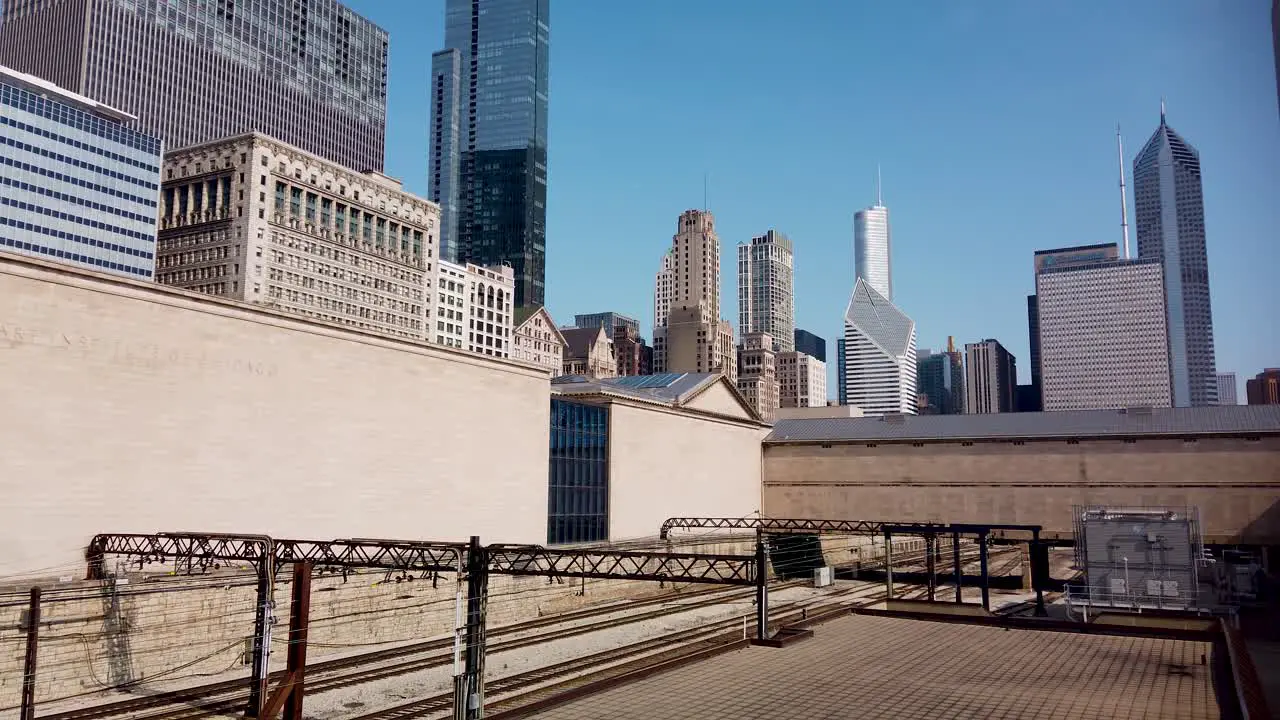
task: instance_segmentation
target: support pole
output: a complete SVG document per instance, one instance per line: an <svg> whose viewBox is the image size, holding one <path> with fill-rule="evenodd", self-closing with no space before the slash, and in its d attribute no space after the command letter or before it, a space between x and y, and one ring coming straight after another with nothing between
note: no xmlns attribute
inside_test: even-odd
<svg viewBox="0 0 1280 720"><path fill-rule="evenodd" d="M887 528L884 532L885 551L884 555L886 586L886 601L893 599L892 559L892 534Z"/></svg>
<svg viewBox="0 0 1280 720"><path fill-rule="evenodd" d="M41 588L33 587L30 591L30 596L27 620L26 648L22 686L20 720L35 720L35 693L38 650L38 639L41 609Z"/></svg>
<svg viewBox="0 0 1280 720"><path fill-rule="evenodd" d="M962 593L962 569L960 549L960 536L958 531L954 531L952 535L953 558L955 586L955 601L958 605L963 602Z"/></svg>
<svg viewBox="0 0 1280 720"><path fill-rule="evenodd" d="M464 720L478 720L484 716L484 676L486 607L487 603L488 565L486 549L480 545L478 536L471 536L467 557L467 620L464 671L461 691L462 708L455 707L455 716Z"/></svg>
<svg viewBox="0 0 1280 720"><path fill-rule="evenodd" d="M762 530L758 529L755 558L756 574L757 638L761 640L768 639L769 635L768 628L768 553Z"/></svg>
<svg viewBox="0 0 1280 720"><path fill-rule="evenodd" d="M258 579L256 599L250 690L245 716L261 718L268 698L269 660L270 652L272 617L271 598L274 580L274 551L268 544L259 560L258 565Z"/></svg>
<svg viewBox="0 0 1280 720"><path fill-rule="evenodd" d="M982 597L982 603L984 610L989 611L990 609L988 556L987 531L980 531L978 535L979 548L980 552L980 577Z"/></svg>
<svg viewBox="0 0 1280 720"><path fill-rule="evenodd" d="M935 601L936 583L936 572L935 559L936 535L930 533L925 535L927 565L926 569L927 577L927 599L931 602Z"/></svg>
<svg viewBox="0 0 1280 720"><path fill-rule="evenodd" d="M309 610L311 594L312 562L306 561L294 565L287 665L288 676L292 681L292 686L284 707L284 720L303 720L304 681L309 627Z"/></svg>
<svg viewBox="0 0 1280 720"><path fill-rule="evenodd" d="M1044 601L1044 588L1050 575L1048 545L1042 542L1039 536L1039 531L1034 531L1031 549L1032 584L1036 594L1036 602L1035 617L1047 617L1047 612Z"/></svg>

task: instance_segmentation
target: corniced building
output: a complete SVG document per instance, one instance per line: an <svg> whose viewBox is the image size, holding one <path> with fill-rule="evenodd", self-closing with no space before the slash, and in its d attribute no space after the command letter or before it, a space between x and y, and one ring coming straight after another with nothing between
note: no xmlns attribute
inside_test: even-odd
<svg viewBox="0 0 1280 720"><path fill-rule="evenodd" d="M433 292L438 266L436 251L439 211L437 205L404 191L398 181L376 172L359 173L259 133L250 133L169 152L165 157L161 196L156 281L193 291L260 304L320 320L392 336L428 340L437 337L431 330Z"/></svg>
<svg viewBox="0 0 1280 720"><path fill-rule="evenodd" d="M766 333L774 340L773 352L786 352L794 349L795 321L793 275L793 246L788 236L774 230L738 245L738 283L739 331L744 337L749 333Z"/></svg>
<svg viewBox="0 0 1280 720"><path fill-rule="evenodd" d="M513 309L514 276L511 268L504 266L488 268L472 264L457 264L446 261L439 261L436 293L435 342L478 353L499 357L508 357L511 349L514 318Z"/></svg>
<svg viewBox="0 0 1280 720"><path fill-rule="evenodd" d="M704 210L688 210L680 214L671 247L663 259L663 268L657 275L655 291L654 372L722 372L732 381L736 379L737 367L732 325L720 317L720 244L713 214Z"/></svg>
<svg viewBox="0 0 1280 720"><path fill-rule="evenodd" d="M515 327L512 332L511 358L535 364L545 368L553 377L562 374L565 340L547 311L541 308L518 308L515 313Z"/></svg>
<svg viewBox="0 0 1280 720"><path fill-rule="evenodd" d="M193 0L13 0L3 3L3 21L0 25L0 62L137 116L136 129L161 138L167 148L186 147L249 131L262 132L311 153L358 171L384 168L388 33L335 0L255 0L251 2Z"/></svg>
<svg viewBox="0 0 1280 720"><path fill-rule="evenodd" d="M736 383L740 393L762 419L772 421L779 406L779 385L776 366L775 341L768 333L745 333L737 350L737 359L738 369Z"/></svg>
<svg viewBox="0 0 1280 720"><path fill-rule="evenodd" d="M778 353L776 360L779 389L779 407L786 408L823 407L827 405L827 372L826 363L799 350Z"/></svg>
<svg viewBox="0 0 1280 720"><path fill-rule="evenodd" d="M1197 151L1168 125L1162 101L1160 125L1134 160L1135 214L1139 257L1157 259L1163 266L1164 297L1173 406L1178 407L1216 405L1216 367L1207 255L1201 167Z"/></svg>
<svg viewBox="0 0 1280 720"><path fill-rule="evenodd" d="M637 331L631 325L622 324L613 326L612 340L617 364L617 376L633 376L648 375L652 373L653 359L653 349L646 344L644 338L639 336Z"/></svg>
<svg viewBox="0 0 1280 720"><path fill-rule="evenodd" d="M429 195L451 213L447 260L490 266L505 264L515 269L517 307L543 305L545 290L549 49L549 0L447 0L445 50L433 56L432 67Z"/></svg>
<svg viewBox="0 0 1280 720"><path fill-rule="evenodd" d="M966 395L965 410L966 414L986 414L1015 412L1017 380L1015 357L997 340L986 339L977 343L969 343L965 345L966 364L965 389Z"/></svg>
<svg viewBox="0 0 1280 720"><path fill-rule="evenodd" d="M1039 313L1041 394L1045 411L1171 406L1170 379L1161 263L1155 258L1120 260L1114 244L1037 252L1036 294Z"/></svg>
<svg viewBox="0 0 1280 720"><path fill-rule="evenodd" d="M155 267L157 206L160 180L161 144L157 138L129 128L133 116L26 74L0 66L0 250L60 261L140 279L152 279Z"/></svg>

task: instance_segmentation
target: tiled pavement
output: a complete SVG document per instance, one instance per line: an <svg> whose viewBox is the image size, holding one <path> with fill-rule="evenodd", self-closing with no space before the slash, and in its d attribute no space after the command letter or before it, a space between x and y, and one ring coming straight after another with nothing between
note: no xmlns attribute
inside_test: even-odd
<svg viewBox="0 0 1280 720"><path fill-rule="evenodd" d="M1210 668L1199 661L1211 651L1208 643L1082 635L851 615L816 627L814 637L781 649L752 647L598 693L535 715L544 720L711 718L727 720L889 718L897 720L978 718L993 719L1131 720L1136 718L1183 720L1220 717L1211 689Z"/></svg>

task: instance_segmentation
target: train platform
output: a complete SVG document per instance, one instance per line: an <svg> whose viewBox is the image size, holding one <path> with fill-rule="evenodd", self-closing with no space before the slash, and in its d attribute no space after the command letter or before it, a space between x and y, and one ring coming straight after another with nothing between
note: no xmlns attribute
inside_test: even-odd
<svg viewBox="0 0 1280 720"><path fill-rule="evenodd" d="M1072 720L1159 718L1197 720L1221 717L1213 686L1210 642L1054 632L860 615L853 615L820 625L813 638L781 648L750 647L588 695L530 716L545 720L711 718L727 720L893 718L898 720L962 718Z"/></svg>

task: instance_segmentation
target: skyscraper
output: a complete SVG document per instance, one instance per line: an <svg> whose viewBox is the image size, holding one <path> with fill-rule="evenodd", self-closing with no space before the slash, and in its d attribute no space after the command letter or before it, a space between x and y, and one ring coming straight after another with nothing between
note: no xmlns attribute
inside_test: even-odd
<svg viewBox="0 0 1280 720"><path fill-rule="evenodd" d="M794 349L794 327L793 250L791 241L783 234L771 229L766 233L738 246L738 265L739 334L744 337L750 333L765 333L772 339L774 352L785 352Z"/></svg>
<svg viewBox="0 0 1280 720"><path fill-rule="evenodd" d="M995 339L986 339L980 342L966 344L965 381L966 400L965 409L966 414L989 414L1014 412L1016 407L1016 359Z"/></svg>
<svg viewBox="0 0 1280 720"><path fill-rule="evenodd" d="M1161 266L1156 258L1121 259L1114 244L1036 252L1036 288L1039 312L1040 357L1043 409L1047 411L1170 406L1167 339Z"/></svg>
<svg viewBox="0 0 1280 720"><path fill-rule="evenodd" d="M779 391L779 380L777 372L777 355L773 350L777 343L767 333L749 332L741 335L742 342L737 349L737 372L736 385L745 400L753 407L763 420L772 421L780 404Z"/></svg>
<svg viewBox="0 0 1280 720"><path fill-rule="evenodd" d="M854 244L856 277L864 279L882 297L892 303L893 298L892 286L890 234L888 210L882 203L879 171L877 171L876 203L871 207L858 211L854 217Z"/></svg>
<svg viewBox="0 0 1280 720"><path fill-rule="evenodd" d="M446 258L485 265L509 264L515 271L517 306L543 305L545 294L545 245L549 39L549 0L446 0L446 49L432 56L429 196L450 214Z"/></svg>
<svg viewBox="0 0 1280 720"><path fill-rule="evenodd" d="M720 244L713 214L704 210L687 210L680 215L671 248L664 257L662 270L657 274L655 289L654 372L723 372L731 381L736 379L737 371L736 355L731 324L720 318Z"/></svg>
<svg viewBox="0 0 1280 720"><path fill-rule="evenodd" d="M964 365L962 353L956 350L952 338L948 338L948 351L936 353L921 352L917 362L917 392L926 397L929 412L936 414L962 414L965 410L965 384Z"/></svg>
<svg viewBox="0 0 1280 720"><path fill-rule="evenodd" d="M1216 377L1218 398L1218 404L1225 406L1233 406L1238 404L1237 387L1237 377L1235 372L1219 372Z"/></svg>
<svg viewBox="0 0 1280 720"><path fill-rule="evenodd" d="M11 0L1 3L4 21L0 25L0 62L139 117L135 129L161 138L166 148L181 148L255 130L358 172L384 168L388 33L335 0L260 0L245 2L194 0Z"/></svg>
<svg viewBox="0 0 1280 720"><path fill-rule="evenodd" d="M839 380L843 387L846 404L857 406L868 415L893 414L915 414L917 410L916 330L914 322L876 290L865 278L859 277L845 315L845 333L842 353L844 364Z"/></svg>
<svg viewBox="0 0 1280 720"><path fill-rule="evenodd" d="M826 362L826 343L825 339L811 332L801 329L796 329L794 333L794 346L795 350L806 354L824 363Z"/></svg>
<svg viewBox="0 0 1280 720"><path fill-rule="evenodd" d="M1216 369L1204 220L1201 169L1197 151L1167 125L1163 101L1159 126L1134 161L1135 215L1139 258L1155 258L1162 264L1173 406L1178 407L1216 405Z"/></svg>
<svg viewBox="0 0 1280 720"><path fill-rule="evenodd" d="M130 129L132 116L27 74L0 67L0 249L151 281L156 265L156 222L161 172L161 141Z"/></svg>

